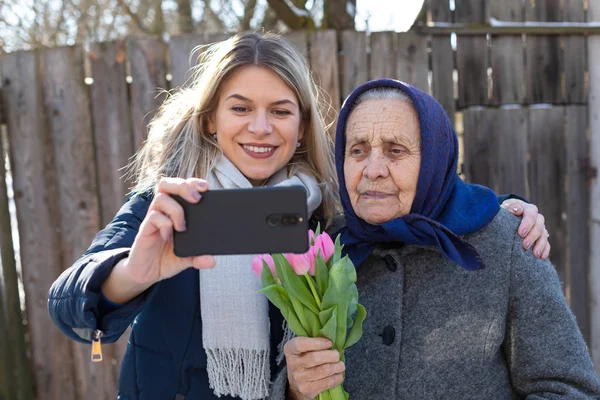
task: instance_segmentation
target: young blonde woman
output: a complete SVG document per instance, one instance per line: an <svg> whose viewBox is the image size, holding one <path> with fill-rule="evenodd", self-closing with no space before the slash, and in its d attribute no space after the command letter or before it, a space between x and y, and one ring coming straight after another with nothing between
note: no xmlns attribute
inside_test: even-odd
<svg viewBox="0 0 600 400"><path fill-rule="evenodd" d="M306 188L311 221L327 224L339 210L331 139L326 133L318 101L318 92L303 58L283 39L277 35L252 33L237 36L208 48L190 86L172 95L151 123L148 138L131 167L136 183L134 193L107 227L99 232L87 252L57 279L49 293L49 311L57 326L70 338L85 343L98 339L107 344L116 341L131 324L133 328L119 378L119 399L260 399L268 397L270 383L282 367L277 361L285 336L281 314L257 291L260 284L251 271L252 255L178 258L173 253L172 232L186 230L183 210L171 196L178 195L191 202L199 202L206 189L285 185L300 185ZM543 254L549 247L543 231L543 219L535 207L518 201L510 205L525 215L521 228L528 230L524 238Z"/></svg>

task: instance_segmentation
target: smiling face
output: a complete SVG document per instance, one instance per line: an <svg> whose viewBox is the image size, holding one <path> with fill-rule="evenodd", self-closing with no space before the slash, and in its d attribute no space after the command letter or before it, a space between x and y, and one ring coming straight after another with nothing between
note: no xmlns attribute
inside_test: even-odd
<svg viewBox="0 0 600 400"><path fill-rule="evenodd" d="M209 119L208 127L211 133L216 131L218 143L224 154L248 179L254 185L259 185L285 166L292 158L299 142L302 138L301 123L302 119L298 100L290 87L274 73L264 67L250 66L236 71L222 86L216 111Z"/></svg>
<svg viewBox="0 0 600 400"><path fill-rule="evenodd" d="M345 183L353 209L357 216L370 224L377 225L409 214L416 194L421 160L420 143L421 137L418 116L412 104L406 101L392 98L379 100L372 99L361 103L353 110L346 124L346 142L344 166Z"/></svg>

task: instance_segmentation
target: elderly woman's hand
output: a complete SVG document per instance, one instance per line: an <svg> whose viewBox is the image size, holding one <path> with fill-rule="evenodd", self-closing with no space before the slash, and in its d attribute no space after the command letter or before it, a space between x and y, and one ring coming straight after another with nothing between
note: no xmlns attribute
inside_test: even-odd
<svg viewBox="0 0 600 400"><path fill-rule="evenodd" d="M535 256L544 260L548 258L551 247L548 240L549 234L545 227L545 219L543 215L538 212L538 208L533 204L529 204L517 199L508 199L502 203L502 207L517 216L522 216L522 221L518 229L519 234L523 239L523 247L528 250L533 246L533 252Z"/></svg>
<svg viewBox="0 0 600 400"><path fill-rule="evenodd" d="M287 342L284 347L284 351L286 359L290 398L294 400L311 400L315 398L322 392L341 384L344 378L345 365L340 360L339 352L335 350L330 350L332 343L328 339L318 338L297 337Z"/></svg>

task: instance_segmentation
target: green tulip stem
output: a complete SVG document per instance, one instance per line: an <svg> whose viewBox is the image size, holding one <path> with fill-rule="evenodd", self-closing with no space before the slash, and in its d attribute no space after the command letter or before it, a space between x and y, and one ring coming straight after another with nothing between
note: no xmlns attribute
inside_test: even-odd
<svg viewBox="0 0 600 400"><path fill-rule="evenodd" d="M315 287L312 277L307 273L304 275L310 287L310 288L320 310L321 305L321 301Z"/></svg>

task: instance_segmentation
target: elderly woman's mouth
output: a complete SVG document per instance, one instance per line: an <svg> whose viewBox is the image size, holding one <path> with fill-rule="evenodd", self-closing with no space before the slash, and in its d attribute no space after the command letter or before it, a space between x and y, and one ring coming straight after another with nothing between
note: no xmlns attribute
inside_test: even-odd
<svg viewBox="0 0 600 400"><path fill-rule="evenodd" d="M382 199L394 196L394 194L390 193L377 191L373 191L369 190L362 193L361 192L361 197L365 199Z"/></svg>

